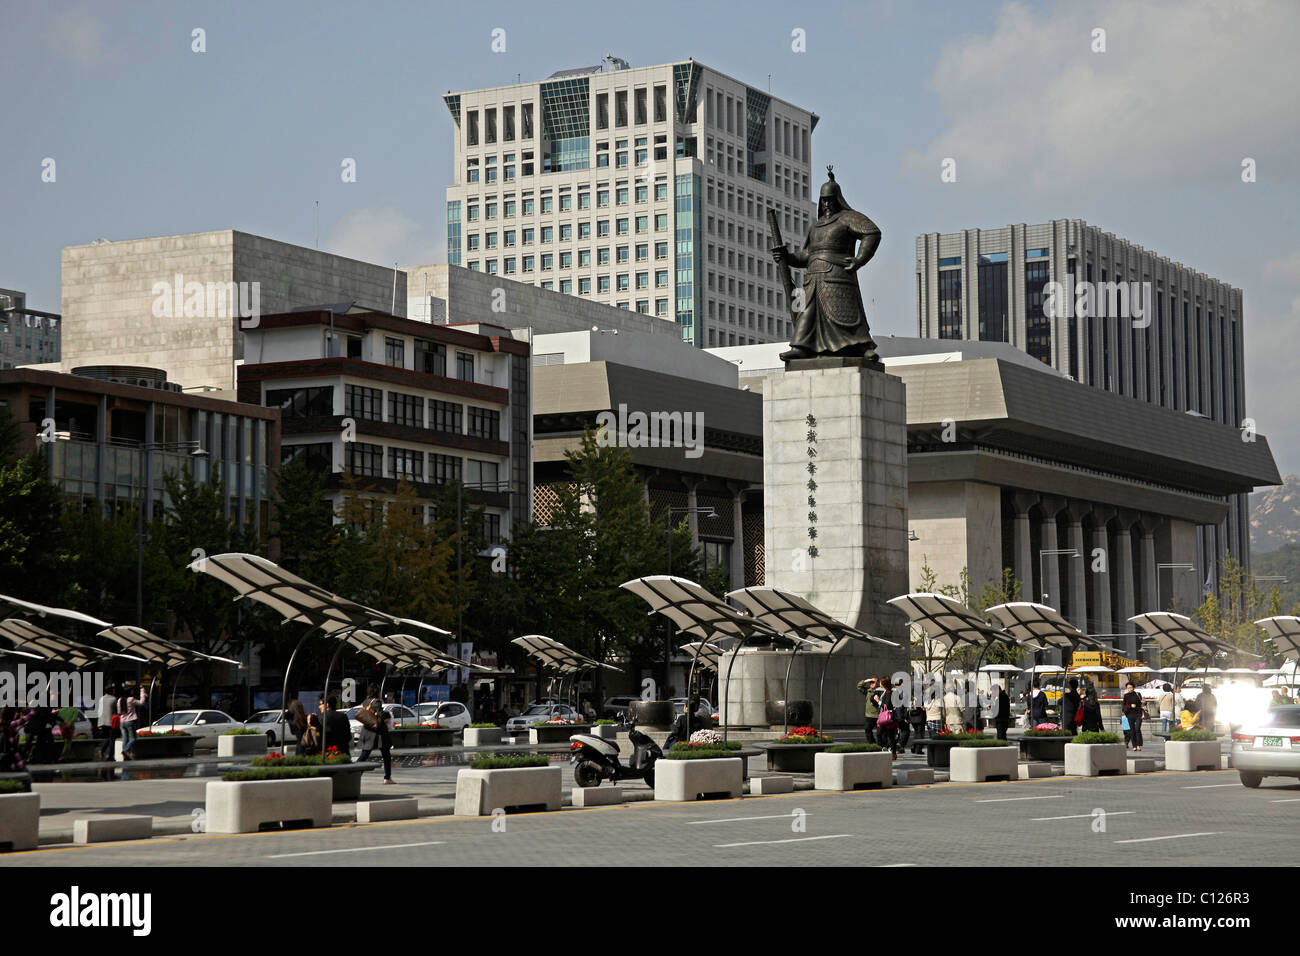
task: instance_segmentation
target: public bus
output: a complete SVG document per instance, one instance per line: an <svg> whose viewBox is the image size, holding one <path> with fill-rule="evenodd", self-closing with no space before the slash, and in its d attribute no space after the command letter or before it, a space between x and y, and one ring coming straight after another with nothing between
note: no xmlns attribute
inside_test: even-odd
<svg viewBox="0 0 1300 956"><path fill-rule="evenodd" d="M1131 676L1113 672L1121 668L1142 665L1141 661L1128 659L1110 651L1089 651L1079 650L1074 653L1070 665L1071 671L1064 673L1050 673L1042 675L1043 688L1050 702L1058 702L1070 678L1079 679L1079 692L1083 692L1089 684L1095 686L1099 699L1118 699L1122 697L1124 685L1130 680ZM1094 673L1076 674L1074 668L1099 665L1110 668L1112 673Z"/></svg>

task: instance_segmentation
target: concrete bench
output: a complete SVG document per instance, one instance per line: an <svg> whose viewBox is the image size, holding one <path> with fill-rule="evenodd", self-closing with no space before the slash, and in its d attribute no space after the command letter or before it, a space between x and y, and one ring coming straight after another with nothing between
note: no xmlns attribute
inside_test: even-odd
<svg viewBox="0 0 1300 956"><path fill-rule="evenodd" d="M1149 773L1157 771L1155 758L1130 758L1127 760L1128 768L1128 773L1132 774L1143 773Z"/></svg>
<svg viewBox="0 0 1300 956"><path fill-rule="evenodd" d="M1050 763L1044 762L1027 762L1019 764L1018 771L1018 779L1030 779L1043 778L1052 776L1052 768Z"/></svg>
<svg viewBox="0 0 1300 956"><path fill-rule="evenodd" d="M827 752L817 753L814 758L814 790L845 791L873 788L883 789L893 785L893 758L889 751L871 752Z"/></svg>
<svg viewBox="0 0 1300 956"><path fill-rule="evenodd" d="M927 785L936 783L935 772L932 768L925 767L923 768L895 768L893 772L894 785L899 786Z"/></svg>
<svg viewBox="0 0 1300 956"><path fill-rule="evenodd" d="M455 815L460 816L492 815L495 810L560 810L562 801L562 769L558 766L541 767L489 769L478 770L467 768L458 771L455 799Z"/></svg>
<svg viewBox="0 0 1300 956"><path fill-rule="evenodd" d="M254 781L209 781L206 786L206 828L208 833L256 833L265 825L304 825L314 827L330 827L333 821L331 780L325 776Z"/></svg>
<svg viewBox="0 0 1300 956"><path fill-rule="evenodd" d="M728 757L687 760L664 759L657 762L655 768L655 799L662 801L693 801L699 799L738 797L742 796L742 759Z"/></svg>
<svg viewBox="0 0 1300 956"><path fill-rule="evenodd" d="M40 793L13 793L0 795L0 850L8 850L17 851L35 849L39 841Z"/></svg>
<svg viewBox="0 0 1300 956"><path fill-rule="evenodd" d="M106 814L98 816L75 819L73 823L74 830L73 843L80 844L147 839L152 836L153 818L148 815L116 814Z"/></svg>
<svg viewBox="0 0 1300 956"><path fill-rule="evenodd" d="M774 775L752 777L750 781L750 795L767 795L789 793L794 791L794 778L789 775Z"/></svg>
<svg viewBox="0 0 1300 956"><path fill-rule="evenodd" d="M356 805L357 823L373 823L394 820L412 819L418 817L418 800L414 797L359 801Z"/></svg>
<svg viewBox="0 0 1300 956"><path fill-rule="evenodd" d="M623 803L623 793L621 787L574 787L571 792L571 806L578 808L615 805Z"/></svg>

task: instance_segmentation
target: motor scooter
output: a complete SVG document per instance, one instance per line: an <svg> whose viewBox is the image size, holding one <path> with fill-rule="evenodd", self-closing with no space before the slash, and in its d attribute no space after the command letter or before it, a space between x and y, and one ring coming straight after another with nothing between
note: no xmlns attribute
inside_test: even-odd
<svg viewBox="0 0 1300 956"><path fill-rule="evenodd" d="M628 737L633 749L628 764L624 766L620 759L620 749L616 741L607 740L588 734L571 735L571 760L574 764L575 781L579 787L599 786L604 778L616 783L634 778L642 780L650 787L654 787L654 770L656 761L663 757L663 752L648 735L637 730L634 723L629 725Z"/></svg>

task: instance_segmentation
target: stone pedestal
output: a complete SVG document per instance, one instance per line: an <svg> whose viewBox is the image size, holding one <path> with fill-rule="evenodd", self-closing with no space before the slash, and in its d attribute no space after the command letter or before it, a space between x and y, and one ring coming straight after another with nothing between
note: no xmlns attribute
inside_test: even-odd
<svg viewBox="0 0 1300 956"><path fill-rule="evenodd" d="M773 374L764 387L765 584L800 595L830 615L865 632L898 643L898 648L848 640L832 656L801 650L795 657L787 690L784 683L791 652L749 647L737 653L726 696L726 719L731 724L763 725L769 700L807 699L819 704L822 669L826 663L824 712L813 717L818 726L861 724L864 700L855 685L865 677L908 670L908 638L904 618L884 602L908 591L906 424L905 386L899 378L860 363L822 359L813 367ZM726 683L729 654L720 660L720 681Z"/></svg>

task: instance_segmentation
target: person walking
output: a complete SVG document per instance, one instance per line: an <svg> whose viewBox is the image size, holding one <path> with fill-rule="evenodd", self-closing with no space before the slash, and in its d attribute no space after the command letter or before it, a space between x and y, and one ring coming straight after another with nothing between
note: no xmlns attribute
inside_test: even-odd
<svg viewBox="0 0 1300 956"><path fill-rule="evenodd" d="M994 709L993 720L996 733L996 739L1007 740L1007 734L1011 719L1011 711L1010 698L1001 684L994 684L992 688L994 696Z"/></svg>
<svg viewBox="0 0 1300 956"><path fill-rule="evenodd" d="M1208 683L1198 698L1198 728L1214 732L1217 718L1217 699Z"/></svg>
<svg viewBox="0 0 1300 956"><path fill-rule="evenodd" d="M859 682L857 686L860 693L866 694L866 699L864 711L864 723L866 743L876 743L877 727L877 722L879 714L877 679L872 677Z"/></svg>
<svg viewBox="0 0 1300 956"><path fill-rule="evenodd" d="M1048 722L1048 703L1046 694L1041 690L1041 678L1035 677L1033 681L1029 708L1030 712L1030 728L1035 727L1040 724Z"/></svg>
<svg viewBox="0 0 1300 956"><path fill-rule="evenodd" d="M357 762L367 761L376 743L379 745L384 769L383 784L392 784L391 738L388 724L390 717L379 697L379 687L372 683L367 690L367 699L362 706L364 710L370 711L373 716L374 728L366 727L366 720L359 717L363 725L361 744L362 749Z"/></svg>
<svg viewBox="0 0 1300 956"><path fill-rule="evenodd" d="M338 697L329 697L328 704L322 703L322 720L324 731L322 742L326 752L335 747L341 755L350 753L352 732L346 715L338 710Z"/></svg>
<svg viewBox="0 0 1300 956"><path fill-rule="evenodd" d="M286 720L288 724L288 730L293 736L298 747L302 746L301 740L308 727L308 721L305 708L296 696L289 700L286 710Z"/></svg>
<svg viewBox="0 0 1300 956"><path fill-rule="evenodd" d="M1078 692L1078 678L1070 678L1067 684L1067 689L1062 698L1060 723L1063 729L1071 733L1077 733L1080 716L1078 712L1083 700Z"/></svg>
<svg viewBox="0 0 1300 956"><path fill-rule="evenodd" d="M943 700L943 708L945 727L950 733L961 733L966 729L963 721L961 699L957 692L958 682L954 681L950 688L945 694Z"/></svg>
<svg viewBox="0 0 1300 956"><path fill-rule="evenodd" d="M877 680L876 700L877 706L877 744L890 751L893 759L897 760L897 734L898 716L896 696L891 685L890 678L883 676Z"/></svg>
<svg viewBox="0 0 1300 956"><path fill-rule="evenodd" d="M1134 683L1130 681L1126 683L1126 691L1122 699L1122 713L1128 728L1125 733L1126 743L1131 741L1135 752L1141 751L1143 746L1142 723L1145 717L1144 702L1140 694L1136 691Z"/></svg>
<svg viewBox="0 0 1300 956"><path fill-rule="evenodd" d="M19 742L20 735L31 720L35 711L23 708L5 707L0 710L0 771L11 772L26 770L26 758Z"/></svg>
<svg viewBox="0 0 1300 956"><path fill-rule="evenodd" d="M927 696L924 707L926 726L926 732L930 738L936 737L944 725L944 705L942 687L937 683L927 683Z"/></svg>
<svg viewBox="0 0 1300 956"><path fill-rule="evenodd" d="M1165 683L1162 687L1162 693L1158 700L1158 709L1161 721L1161 734L1168 734L1175 718L1176 712L1175 696L1171 684Z"/></svg>
<svg viewBox="0 0 1300 956"><path fill-rule="evenodd" d="M99 751L100 759L114 760L113 744L118 736L118 731L114 721L117 716L116 702L119 695L115 686L106 689L97 702L96 711L99 728L99 735L102 742Z"/></svg>
<svg viewBox="0 0 1300 956"><path fill-rule="evenodd" d="M124 697L119 699L117 703L120 730L123 742L123 760L134 759L131 754L131 748L138 734L140 719L147 704L147 690L142 684L138 689L138 697L131 696L129 686Z"/></svg>
<svg viewBox="0 0 1300 956"><path fill-rule="evenodd" d="M1104 732L1104 724L1102 719L1101 710L1095 687L1089 686L1084 696L1082 705L1083 711L1082 732Z"/></svg>

